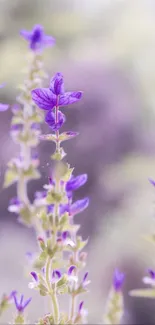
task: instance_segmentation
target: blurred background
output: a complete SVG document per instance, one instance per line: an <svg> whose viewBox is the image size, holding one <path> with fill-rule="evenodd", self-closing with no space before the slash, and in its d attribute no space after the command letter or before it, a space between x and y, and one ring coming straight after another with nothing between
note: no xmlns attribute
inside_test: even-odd
<svg viewBox="0 0 155 325"><path fill-rule="evenodd" d="M149 0L22 0L0 0L0 84L6 81L6 87L0 92L0 101L14 104L18 93L17 87L24 77L22 71L25 65L25 56L28 50L26 42L19 36L20 29L32 29L33 25L38 23L44 26L46 33L56 37L56 46L45 51L44 59L46 69L50 77L56 72L61 71L65 77L66 90L84 90L83 100L66 111L67 119L64 129L80 132L80 136L64 145L70 165L76 167L76 174L88 172L89 181L77 194L77 199L88 195L91 200L90 207L76 218L76 222L81 223L80 232L85 239L89 237L88 252L88 268L91 280L90 293L85 298L85 304L89 311L89 323L101 323L107 295L111 286L112 276L115 267L126 273L126 279L124 287L125 303L124 324L155 324L154 301L129 297L128 291L134 288L144 287L141 279L146 273L148 267L155 268L154 247L143 239L143 235L148 234L155 226L154 220L155 214L154 204L155 190L148 182L148 177L155 178L155 0ZM15 195L15 185L3 191L3 180L7 162L18 153L19 148L13 144L9 134L11 115L11 110L0 115L0 175L1 187L0 204L1 208L0 219L0 294L16 289L26 295L34 298L28 310L31 323L44 313L43 298L28 289L29 279L25 278L23 263L26 263L25 253L30 250L35 251L37 247L34 232L17 223L17 217L7 211L8 200ZM49 162L53 147L44 141L39 148L41 161L40 168L43 179L30 183L29 189L31 197L35 191L42 189L42 185L46 183L50 172ZM10 314L6 313L1 322L11 321ZM43 129L46 134L49 129L44 125Z"/></svg>

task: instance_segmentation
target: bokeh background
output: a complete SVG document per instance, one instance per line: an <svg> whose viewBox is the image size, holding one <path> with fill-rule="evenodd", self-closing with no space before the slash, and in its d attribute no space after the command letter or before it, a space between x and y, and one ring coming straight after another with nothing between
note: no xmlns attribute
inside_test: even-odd
<svg viewBox="0 0 155 325"><path fill-rule="evenodd" d="M86 306L89 310L89 323L97 323L101 322L107 295L111 285L113 271L115 266L126 273L126 279L124 287L125 307L124 324L155 324L155 302L151 300L132 298L128 296L128 291L134 288L144 287L141 279L146 273L148 267L155 267L154 247L143 239L143 235L148 233L155 228L154 218L155 214L154 202L155 190L148 182L149 177L155 178L155 0L21 0L0 0L0 82L6 82L6 87L1 90L1 102L15 103L18 92L17 87L24 77L22 73L25 63L25 56L27 52L27 44L19 36L20 28L31 29L34 24L39 23L43 25L47 34L53 35L56 39L56 46L45 51L44 62L50 78L56 71L61 71L65 75L66 90L84 90L83 100L66 111L67 122L63 128L81 132L80 136L64 145L71 166L76 166L76 174L87 172L89 177L88 183L77 194L77 198L89 195L91 202L87 211L76 217L76 222L82 223L80 232L85 239L89 236L88 253L88 268L91 280L90 293L85 298ZM18 153L19 148L13 144L9 134L11 111L0 114L0 204L1 208L0 223L0 295L4 292L8 293L14 288L28 296L33 296L33 302L28 310L28 319L33 322L47 310L43 303L44 299L28 289L29 279L24 275L25 253L30 250L35 251L37 247L34 232L17 223L16 216L8 213L7 208L9 199L15 195L15 185L3 191L3 180L7 162ZM50 157L53 147L45 142L40 144L39 151L41 160L40 169L42 173L42 179L36 182L32 182L29 187L30 197L46 183L50 172ZM0 322L11 321L11 315L6 313ZM43 126L43 131L48 132L47 126Z"/></svg>

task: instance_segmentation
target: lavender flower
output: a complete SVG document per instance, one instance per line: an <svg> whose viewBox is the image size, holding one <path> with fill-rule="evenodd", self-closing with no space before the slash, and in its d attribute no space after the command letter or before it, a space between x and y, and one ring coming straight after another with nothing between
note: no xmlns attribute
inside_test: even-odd
<svg viewBox="0 0 155 325"><path fill-rule="evenodd" d="M39 88L32 90L31 95L32 93L32 98L36 105L40 108L44 110L50 110L56 106L66 106L70 104L72 104L80 100L82 96L82 92L81 91L77 92L64 92L63 81L63 76L61 82L61 87L59 86L58 88L58 84L60 84L59 78L59 73L58 73L51 79L50 86L49 88ZM57 95L58 93L59 91L59 95Z"/></svg>
<svg viewBox="0 0 155 325"><path fill-rule="evenodd" d="M23 203L16 197L15 197L11 199L9 203L8 211L10 212L19 213L22 207L23 207Z"/></svg>
<svg viewBox="0 0 155 325"><path fill-rule="evenodd" d="M151 270L153 269L148 269L148 274L150 275L143 278L143 282L146 284L148 284L154 287L155 287L155 271Z"/></svg>
<svg viewBox="0 0 155 325"><path fill-rule="evenodd" d="M125 275L123 273L119 272L120 271L116 269L114 273L113 282L113 286L116 292L122 291L121 290L124 280Z"/></svg>
<svg viewBox="0 0 155 325"><path fill-rule="evenodd" d="M9 106L10 105L6 104L0 103L0 110L1 112L4 111L8 110ZM4 84L2 84L1 83L0 88L3 88L4 86Z"/></svg>
<svg viewBox="0 0 155 325"><path fill-rule="evenodd" d="M29 42L29 46L31 50L39 52L43 50L45 47L52 46L55 44L55 39L52 37L45 34L44 31L43 26L39 25L35 25L32 30L33 31L21 30L20 34L23 38Z"/></svg>
<svg viewBox="0 0 155 325"><path fill-rule="evenodd" d="M22 301L24 300L24 295L21 295L20 299L18 301L17 298L17 292L15 292L12 294L16 308L19 313L23 313L25 309L30 302L32 298L30 298L24 301L26 302Z"/></svg>

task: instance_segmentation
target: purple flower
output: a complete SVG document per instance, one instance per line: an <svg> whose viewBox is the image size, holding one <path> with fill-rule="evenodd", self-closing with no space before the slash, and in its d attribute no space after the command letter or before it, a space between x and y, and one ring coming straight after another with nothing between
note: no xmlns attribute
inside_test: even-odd
<svg viewBox="0 0 155 325"><path fill-rule="evenodd" d="M58 111L57 121L56 122L56 117L54 113L54 111L53 113L50 109L46 115L45 120L45 121L50 127L53 131L56 131L60 129L66 120L65 116L62 112Z"/></svg>
<svg viewBox="0 0 155 325"><path fill-rule="evenodd" d="M61 272L58 270L53 270L52 275L52 282L54 282L59 279L61 278Z"/></svg>
<svg viewBox="0 0 155 325"><path fill-rule="evenodd" d="M155 280L155 271L151 270L153 269L148 269L148 272L151 278Z"/></svg>
<svg viewBox="0 0 155 325"><path fill-rule="evenodd" d="M76 266L75 265L71 265L68 270L68 274L70 277L75 269L76 271Z"/></svg>
<svg viewBox="0 0 155 325"><path fill-rule="evenodd" d="M57 73L52 79L49 88L39 88L32 90L31 95L32 93L32 98L36 105L40 108L44 110L50 110L56 106L66 106L70 104L72 104L80 100L82 96L82 92L81 91L77 92L64 92L63 80L63 76L59 73Z"/></svg>
<svg viewBox="0 0 155 325"><path fill-rule="evenodd" d="M8 211L10 212L19 213L21 208L23 207L23 203L16 197L15 197L11 199L9 203Z"/></svg>
<svg viewBox="0 0 155 325"><path fill-rule="evenodd" d="M33 271L30 273L33 279L33 281L29 283L28 287L31 289L32 289L36 287L37 287L38 283L38 276L36 272Z"/></svg>
<svg viewBox="0 0 155 325"><path fill-rule="evenodd" d="M32 30L33 31L22 30L20 31L20 35L26 40L29 42L29 46L31 50L36 51L42 51L45 47L52 46L55 44L55 39L52 37L45 34L44 31L43 26L39 25L35 25Z"/></svg>
<svg viewBox="0 0 155 325"><path fill-rule="evenodd" d="M13 296L14 301L17 311L21 313L25 311L24 310L30 302L32 298L30 298L24 301L26 302L22 301L24 300L24 295L21 295L20 299L18 301L17 298L17 292L14 292L12 296Z"/></svg>
<svg viewBox="0 0 155 325"><path fill-rule="evenodd" d="M1 112L4 111L8 110L9 106L10 105L6 104L0 103L0 110ZM4 84L2 84L1 83L0 88L3 88L4 86Z"/></svg>
<svg viewBox="0 0 155 325"><path fill-rule="evenodd" d="M116 269L114 273L113 281L113 285L116 292L122 291L121 290L124 280L124 276L125 277L124 273L118 272L120 271Z"/></svg>
<svg viewBox="0 0 155 325"><path fill-rule="evenodd" d="M85 198L81 200L79 200L73 203L70 207L69 211L71 216L73 216L81 212L87 208L89 204L89 198Z"/></svg>
<svg viewBox="0 0 155 325"><path fill-rule="evenodd" d="M76 190L80 187L86 183L87 179L87 174L83 174L76 177L73 177L67 182L66 187L66 191L71 191Z"/></svg>

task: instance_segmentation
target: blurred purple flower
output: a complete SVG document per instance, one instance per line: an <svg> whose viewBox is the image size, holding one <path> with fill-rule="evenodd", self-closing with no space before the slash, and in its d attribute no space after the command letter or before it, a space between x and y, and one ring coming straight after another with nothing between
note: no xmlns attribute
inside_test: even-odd
<svg viewBox="0 0 155 325"><path fill-rule="evenodd" d="M149 181L154 187L155 185L155 180L154 180L150 178L149 177Z"/></svg>
<svg viewBox="0 0 155 325"><path fill-rule="evenodd" d="M6 104L0 103L0 110L1 112L4 111L8 110L9 106L10 105ZM2 84L1 83L0 88L2 88L6 85L4 84Z"/></svg>
<svg viewBox="0 0 155 325"><path fill-rule="evenodd" d="M22 30L20 31L20 35L26 40L30 43L29 44L30 49L36 52L37 51L42 51L45 47L52 46L55 44L55 40L53 37L49 36L44 33L44 29L43 26L39 25L35 25L32 30L33 31Z"/></svg>
<svg viewBox="0 0 155 325"><path fill-rule="evenodd" d="M53 113L50 109L46 115L45 120L45 121L50 127L53 131L56 131L60 129L65 122L66 121L66 117L65 116L62 112L58 111L57 117L57 121L56 118L56 117L54 113Z"/></svg>
<svg viewBox="0 0 155 325"><path fill-rule="evenodd" d="M77 189L82 186L86 183L88 176L87 178L87 174L83 174L76 177L72 177L67 183L66 186L66 190L69 191L77 190Z"/></svg>
<svg viewBox="0 0 155 325"><path fill-rule="evenodd" d="M23 207L23 203L16 197L15 197L11 199L9 203L8 210L10 212L19 213L21 208Z"/></svg>
<svg viewBox="0 0 155 325"><path fill-rule="evenodd" d="M17 311L21 313L25 311L24 310L30 302L32 298L30 298L24 301L26 302L22 301L24 300L24 295L21 295L20 299L18 301L16 296L17 294L17 292L15 292L12 294L14 301Z"/></svg>
<svg viewBox="0 0 155 325"><path fill-rule="evenodd" d="M73 271L77 268L76 267L75 265L71 265L68 270L68 274L69 276L72 275Z"/></svg>
<svg viewBox="0 0 155 325"><path fill-rule="evenodd" d="M118 272L120 271L116 269L114 273L113 282L113 286L116 292L122 291L121 290L124 280L124 276L125 277L124 273Z"/></svg>
<svg viewBox="0 0 155 325"><path fill-rule="evenodd" d="M61 74L61 84L60 81L60 73L58 73L51 79L50 86L49 88L39 88L32 90L31 95L32 93L32 98L36 105L40 108L44 110L49 110L55 107L56 106L66 106L74 103L81 99L82 95L82 91L76 92L64 92L63 82L63 78ZM56 94L59 92L59 95Z"/></svg>
<svg viewBox="0 0 155 325"><path fill-rule="evenodd" d="M89 198L85 198L80 200L79 200L75 202L70 206L69 211L70 215L73 216L81 212L87 208L89 204Z"/></svg>

